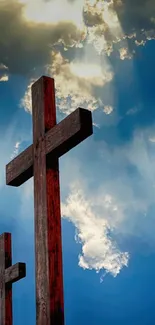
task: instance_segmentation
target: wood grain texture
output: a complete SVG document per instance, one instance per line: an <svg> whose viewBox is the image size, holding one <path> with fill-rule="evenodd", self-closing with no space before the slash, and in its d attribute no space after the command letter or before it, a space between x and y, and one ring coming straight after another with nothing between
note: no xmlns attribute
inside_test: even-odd
<svg viewBox="0 0 155 325"><path fill-rule="evenodd" d="M47 169L46 158L46 154L45 133L56 124L56 114L54 88L54 80L47 77L43 77L36 82L32 87L33 126L33 137L34 161L33 165L34 177L34 191L35 213L35 240L36 262L36 298L37 302L36 311L36 324L39 325L57 325L55 324L63 325L64 321L63 312L64 314L63 301L63 287L62 264L61 230L60 205L59 182L58 163L57 158L53 166Z"/></svg>
<svg viewBox="0 0 155 325"><path fill-rule="evenodd" d="M58 124L48 131L45 136L45 151L47 155L47 160L50 165L51 160L52 162L53 157L60 157L88 137L93 133L92 124L92 116L90 111L82 108L78 108ZM19 186L33 176L33 144L25 150L10 162L6 167L6 185Z"/></svg>
<svg viewBox="0 0 155 325"><path fill-rule="evenodd" d="M9 233L3 233L0 237L0 325L12 325L12 318L13 320L12 311L12 283L17 281L22 278L26 276L26 267L25 263L18 263L12 266L11 267L12 262L11 241L11 234Z"/></svg>
<svg viewBox="0 0 155 325"><path fill-rule="evenodd" d="M26 275L26 264L24 263L16 263L16 264L9 267L10 268L5 269L5 283L12 283L16 282L21 279L25 277Z"/></svg>
<svg viewBox="0 0 155 325"><path fill-rule="evenodd" d="M32 104L33 126L33 144L6 166L6 184L14 186L19 186L34 175L34 203L35 225L35 245L36 267L36 325L64 325L63 280L61 229L60 202L59 169L59 165L58 158L74 147L93 133L91 112L85 109L79 108L58 124L56 124L56 114L55 99L54 80L44 76L32 85Z"/></svg>

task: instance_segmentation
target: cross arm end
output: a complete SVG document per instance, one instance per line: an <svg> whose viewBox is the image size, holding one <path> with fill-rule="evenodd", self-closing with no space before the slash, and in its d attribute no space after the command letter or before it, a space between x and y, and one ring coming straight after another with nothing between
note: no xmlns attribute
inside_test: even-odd
<svg viewBox="0 0 155 325"><path fill-rule="evenodd" d="M10 268L5 269L5 283L13 283L25 277L26 275L26 264L24 263L16 263L16 264L9 267Z"/></svg>
<svg viewBox="0 0 155 325"><path fill-rule="evenodd" d="M46 139L46 145L48 157L53 156L54 153L57 157L61 157L64 154L66 153L92 134L93 133L92 120L92 114L89 110L81 108L77 108L76 110L69 115L52 129L48 133ZM54 141L51 140L54 139Z"/></svg>
<svg viewBox="0 0 155 325"><path fill-rule="evenodd" d="M15 186L15 187L19 186L25 182L27 180L32 177L33 173L33 164L32 166L33 160L33 155L32 157L33 151L33 145L31 145L16 157L9 163L6 166L6 185Z"/></svg>

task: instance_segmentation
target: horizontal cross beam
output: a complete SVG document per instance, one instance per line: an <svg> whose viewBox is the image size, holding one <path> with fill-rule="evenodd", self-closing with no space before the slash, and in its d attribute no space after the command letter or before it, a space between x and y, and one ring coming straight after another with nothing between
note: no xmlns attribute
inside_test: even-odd
<svg viewBox="0 0 155 325"><path fill-rule="evenodd" d="M6 269L5 270L5 283L11 283L11 284L18 281L19 280L25 277L26 275L26 264L24 263L16 263L16 264L11 266Z"/></svg>
<svg viewBox="0 0 155 325"><path fill-rule="evenodd" d="M77 145L93 133L92 126L92 117L91 112L87 110L82 108L78 108L58 124L56 125L45 134L45 149L47 156L47 163L49 163L53 156L56 157L60 157L61 156ZM13 186L19 186L33 176L33 144L25 150L17 157L10 162L6 167L6 184Z"/></svg>

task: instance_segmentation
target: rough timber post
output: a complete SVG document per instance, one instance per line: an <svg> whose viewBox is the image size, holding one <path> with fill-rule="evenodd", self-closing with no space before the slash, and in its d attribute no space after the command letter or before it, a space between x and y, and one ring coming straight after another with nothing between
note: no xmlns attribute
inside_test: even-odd
<svg viewBox="0 0 155 325"><path fill-rule="evenodd" d="M34 175L34 200L35 222L35 245L36 267L36 311L37 325L64 325L63 282L62 256L61 237L60 197L59 178L59 167L58 158L92 134L92 119L91 112L85 109L79 108L68 116L58 124L56 124L56 115L55 98L54 79L43 76L32 85L32 102L33 124L33 139L34 143L6 166L6 184L14 186L19 186Z"/></svg>
<svg viewBox="0 0 155 325"><path fill-rule="evenodd" d="M12 283L13 283L21 279L26 276L26 267L25 263L18 263L14 265L12 265L11 243L11 234L9 233L3 233L0 237L0 325L12 325L13 320L12 309Z"/></svg>

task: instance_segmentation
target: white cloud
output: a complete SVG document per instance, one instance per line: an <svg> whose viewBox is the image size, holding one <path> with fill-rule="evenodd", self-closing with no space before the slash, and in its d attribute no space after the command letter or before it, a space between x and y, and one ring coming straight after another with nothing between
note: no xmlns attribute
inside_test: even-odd
<svg viewBox="0 0 155 325"><path fill-rule="evenodd" d="M99 54L106 53L109 57L113 51L121 46L120 53L120 59L131 59L133 54L136 50L136 46L144 46L146 43L148 41L155 38L155 27L154 22L153 13L155 13L155 6L153 0L148 1L144 0L140 2L131 0L131 6L128 1L116 0L107 1L97 0L86 0L84 6L84 20L87 27L87 31L88 35L87 40L90 43L92 43ZM130 53L128 44L130 44L130 48L132 48L131 53Z"/></svg>
<svg viewBox="0 0 155 325"><path fill-rule="evenodd" d="M70 63L68 59L63 58L60 52L54 52L53 50L51 59L52 63L47 66L47 74L55 79L56 95L57 105L61 111L66 114L70 113L78 107L81 107L89 109L93 111L103 105L103 104L100 98L95 98L95 95L93 95L93 87L103 87L107 83L111 81L113 77L113 72L108 64L103 71L100 64L98 64L75 60ZM31 86L34 80L30 82L30 83L25 93L24 97L21 101L21 105L26 110L32 112L31 101Z"/></svg>
<svg viewBox="0 0 155 325"><path fill-rule="evenodd" d="M71 21L79 27L83 27L84 28L83 20L82 19L82 13L84 1L83 0L79 0L74 2L70 2L66 0L54 0L50 1L38 0L25 0L18 0L19 2L24 4L24 7L22 12L24 20L31 21L37 23L47 23L45 24L56 23L54 24L64 21L69 22L67 21Z"/></svg>
<svg viewBox="0 0 155 325"><path fill-rule="evenodd" d="M20 107L22 107L26 110L25 111L33 113L32 112L32 103L31 88L33 84L36 80L37 79L31 79L25 92L24 96L20 101Z"/></svg>
<svg viewBox="0 0 155 325"><path fill-rule="evenodd" d="M133 57L131 53L130 54L128 48L122 47L124 48L121 48L119 49L120 57L121 60L124 60L128 58L128 59L132 59L132 57Z"/></svg>
<svg viewBox="0 0 155 325"><path fill-rule="evenodd" d="M16 142L16 145L15 143L13 154L11 155L11 159L15 158L18 154L19 152L20 142L18 142L20 141Z"/></svg>
<svg viewBox="0 0 155 325"><path fill-rule="evenodd" d="M9 126L2 134L2 130L1 129L0 136L0 140L1 138L0 145L0 150L2 154L1 153L0 166L0 190L5 184L5 178L6 180L5 173L5 168L6 164L10 161L11 153L13 145L14 137L14 135L15 125L13 121L11 126L10 124Z"/></svg>
<svg viewBox="0 0 155 325"><path fill-rule="evenodd" d="M109 105L105 105L103 110L106 115L110 115L113 111L113 107Z"/></svg>
<svg viewBox="0 0 155 325"><path fill-rule="evenodd" d="M0 79L1 83L3 81L4 82L9 80L9 79L8 75L5 74L1 76Z"/></svg>
<svg viewBox="0 0 155 325"><path fill-rule="evenodd" d="M70 194L67 199L65 204L62 204L62 212L63 216L67 217L75 226L77 230L77 234L76 239L82 243L82 253L79 257L79 266L85 269L93 269L99 271L104 269L107 273L111 273L114 277L118 275L123 266L127 266L128 262L129 256L127 252L121 252L117 246L117 244L112 240L108 234L110 227L106 218L105 211L104 209L101 215L97 213L95 198L93 201L89 199L85 199L84 195L81 189L76 184L72 189ZM103 209L109 208L115 211L116 207L112 207L110 203L108 206L108 200L106 203L106 196L105 198L105 208Z"/></svg>
<svg viewBox="0 0 155 325"><path fill-rule="evenodd" d="M0 82L4 82L9 80L8 69L8 67L3 64L0 64Z"/></svg>
<svg viewBox="0 0 155 325"><path fill-rule="evenodd" d="M88 33L88 37L87 39L88 43L92 43L96 49L99 54L105 53L109 56L113 51L113 44L118 42L123 38L124 34L119 20L116 12L113 8L113 3L111 0L110 2L99 0L100 1L96 0L92 1L86 1L84 8L84 19L87 27Z"/></svg>
<svg viewBox="0 0 155 325"><path fill-rule="evenodd" d="M52 52L52 64L49 68L48 72L54 77L56 86L56 90L57 102L61 110L67 114L68 114L78 107L87 108L91 110L95 110L103 104L100 98L96 98L93 94L93 87L96 86L103 87L107 83L111 81L113 77L113 72L109 66L105 67L104 72L100 64L96 64L91 62L74 60L73 62L69 62L68 60L63 58L61 54L59 53Z"/></svg>

